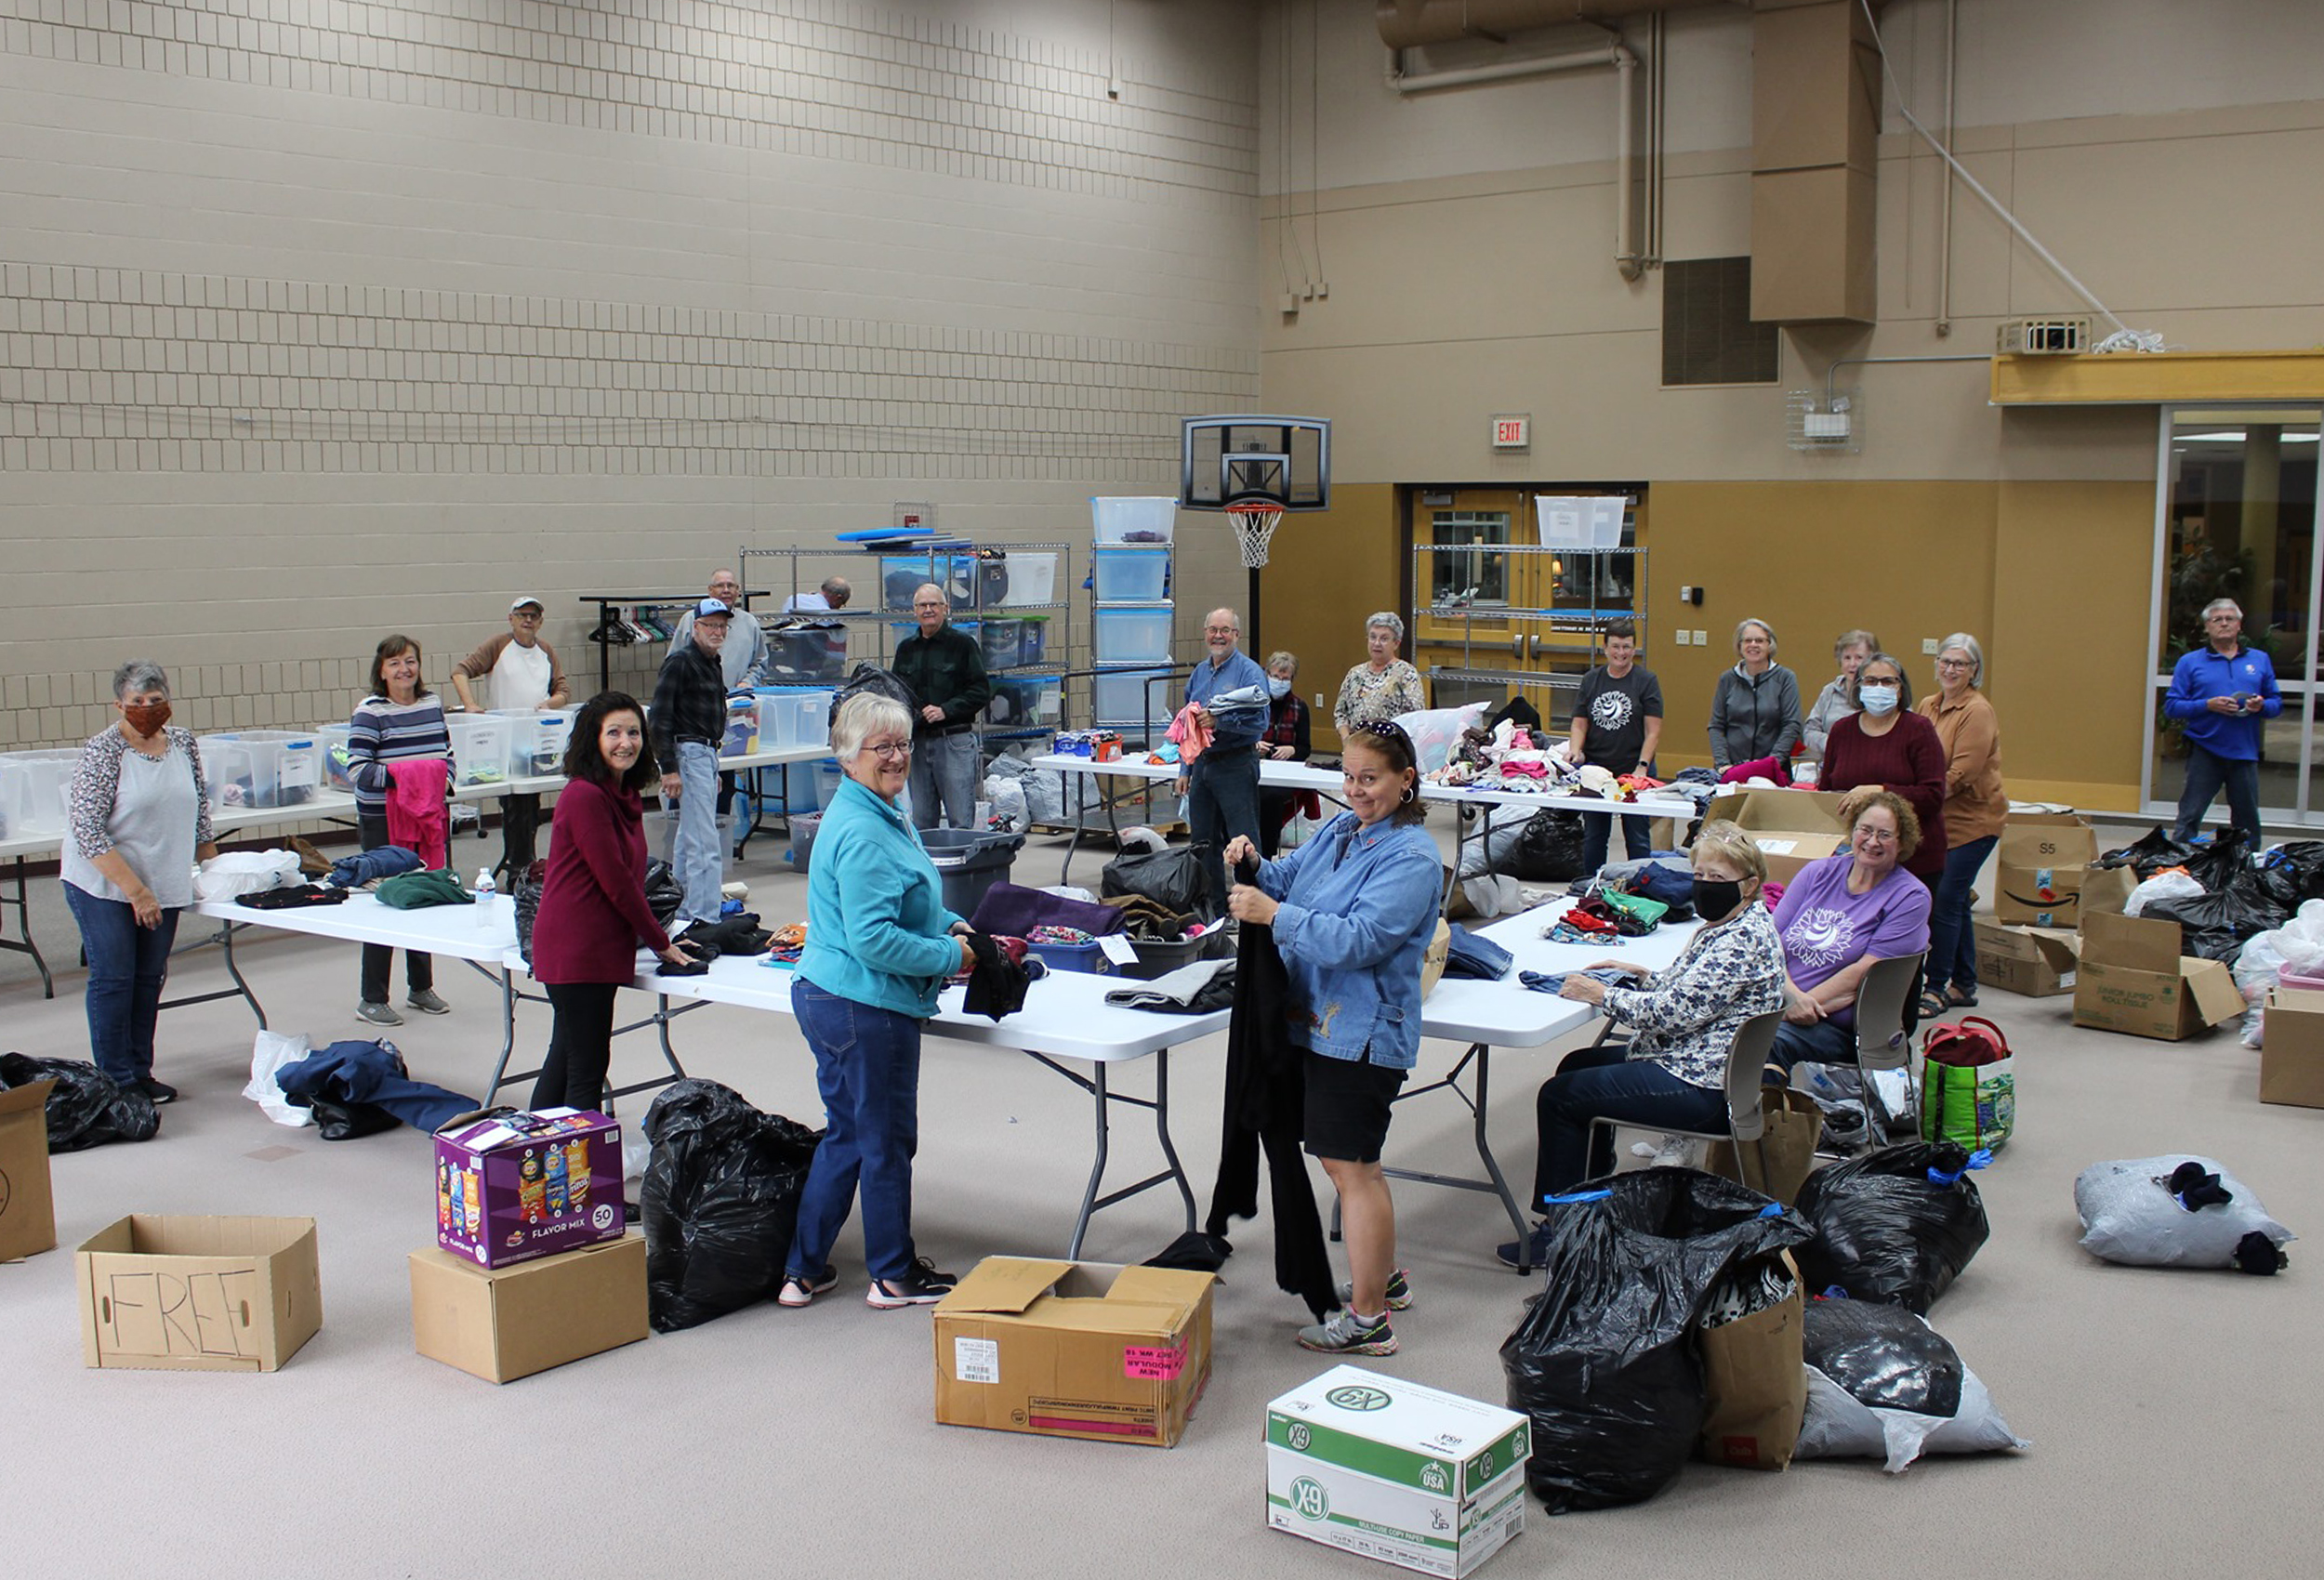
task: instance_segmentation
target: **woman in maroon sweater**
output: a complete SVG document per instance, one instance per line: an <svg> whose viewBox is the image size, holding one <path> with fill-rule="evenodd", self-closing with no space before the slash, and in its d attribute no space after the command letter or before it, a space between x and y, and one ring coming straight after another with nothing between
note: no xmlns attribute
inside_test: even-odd
<svg viewBox="0 0 2324 1580"><path fill-rule="evenodd" d="M584 704L575 720L563 767L569 782L556 803L543 892L533 932L532 974L545 987L555 1015L550 1045L533 1094L532 1107L598 1108L610 1060L615 994L637 975L636 950L641 941L670 965L691 965L693 957L674 945L653 914L643 892L648 850L642 829L641 788L658 783L657 766L646 743L641 706L626 693L606 691Z"/></svg>
<svg viewBox="0 0 2324 1580"><path fill-rule="evenodd" d="M1816 788L1841 793L1863 787L1885 788L1905 798L1920 822L1921 842L1904 868L1934 890L1943 873L1947 842L1943 815L1948 757L1931 720L1911 711L1910 690L1900 663L1882 652L1864 660L1854 683L1860 711L1831 725Z"/></svg>

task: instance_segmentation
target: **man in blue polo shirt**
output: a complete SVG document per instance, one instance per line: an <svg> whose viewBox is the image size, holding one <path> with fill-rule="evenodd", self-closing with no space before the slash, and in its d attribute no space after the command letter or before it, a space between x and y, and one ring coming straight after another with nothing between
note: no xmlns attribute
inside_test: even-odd
<svg viewBox="0 0 2324 1580"><path fill-rule="evenodd" d="M1221 914L1228 889L1222 855L1226 844L1238 835L1258 839L1259 764L1255 748L1269 721L1266 675L1256 662L1239 652L1240 616L1230 608L1213 610L1205 619L1206 660L1196 664L1187 688L1187 703L1202 707L1211 734L1209 744L1180 778L1179 790L1187 796L1192 838L1201 848L1210 887L1208 903L1211 915ZM1233 696L1255 690L1256 702ZM1231 699L1241 705L1211 705Z"/></svg>
<svg viewBox="0 0 2324 1580"><path fill-rule="evenodd" d="M2177 663L2165 703L2166 717L2181 719L2190 754L2173 836L2184 844L2195 841L2204 816L2224 784L2228 797L2232 826L2254 851L2262 845L2258 804L2258 770L2264 720L2278 717L2283 704L2267 653L2241 644L2241 610L2232 599L2217 599L2203 610L2207 644L2185 654Z"/></svg>

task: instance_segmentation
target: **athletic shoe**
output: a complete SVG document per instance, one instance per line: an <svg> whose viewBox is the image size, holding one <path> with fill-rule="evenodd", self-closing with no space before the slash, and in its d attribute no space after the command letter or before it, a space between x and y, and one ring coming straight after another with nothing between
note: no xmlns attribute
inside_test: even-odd
<svg viewBox="0 0 2324 1580"><path fill-rule="evenodd" d="M1497 1247L1496 1256L1502 1264L1512 1269L1539 1268L1544 1264L1551 1237L1551 1225L1545 1220L1535 1226L1524 1243L1515 1242L1504 1243ZM1521 1249L1525 1253L1521 1258Z"/></svg>
<svg viewBox="0 0 2324 1580"><path fill-rule="evenodd" d="M1412 1306L1413 1301L1406 1271L1399 1269L1393 1271L1386 1284L1386 1307L1393 1311L1406 1310ZM1337 1285L1338 1297L1344 1306L1353 1306L1353 1284L1351 1281Z"/></svg>
<svg viewBox="0 0 2324 1580"><path fill-rule="evenodd" d="M398 1026L403 1023L403 1018L388 1005L384 1003L359 1002L357 1013L360 1020L378 1026Z"/></svg>
<svg viewBox="0 0 2324 1580"><path fill-rule="evenodd" d="M442 1015L448 1013L450 1006L429 988L412 992L407 997L406 1003L407 1007L429 1015Z"/></svg>
<svg viewBox="0 0 2324 1580"><path fill-rule="evenodd" d="M835 1269L827 1264L814 1276L794 1273L786 1276L778 1293L777 1304L788 1308L802 1308L808 1306L815 1297L828 1292L836 1286L838 1277Z"/></svg>
<svg viewBox="0 0 2324 1580"><path fill-rule="evenodd" d="M178 1095L175 1087L149 1076L141 1079L138 1084L150 1100L158 1106L167 1104L176 1100Z"/></svg>
<svg viewBox="0 0 2324 1580"><path fill-rule="evenodd" d="M886 1310L935 1303L950 1293L957 1281L954 1276L935 1270L926 1257L917 1258L903 1276L891 1280L872 1280L865 1302L875 1309Z"/></svg>
<svg viewBox="0 0 2324 1580"><path fill-rule="evenodd" d="M1371 1319L1359 1318L1350 1310L1342 1307L1323 1323L1299 1329L1296 1341L1304 1349L1324 1353L1383 1355L1394 1354L1399 1347L1385 1313Z"/></svg>

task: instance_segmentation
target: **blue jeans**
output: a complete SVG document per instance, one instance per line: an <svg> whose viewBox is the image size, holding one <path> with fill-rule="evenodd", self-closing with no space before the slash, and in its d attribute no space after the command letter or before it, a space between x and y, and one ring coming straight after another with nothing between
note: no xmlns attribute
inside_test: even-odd
<svg viewBox="0 0 2324 1580"><path fill-rule="evenodd" d="M721 911L722 857L718 810L718 758L714 748L699 742L676 743L677 768L680 780L680 809L671 864L685 894L670 929L674 933L694 920L716 921Z"/></svg>
<svg viewBox="0 0 2324 1580"><path fill-rule="evenodd" d="M1779 1028L1768 1056L1768 1062L1778 1064L1787 1072L1802 1061L1833 1064L1854 1064L1857 1062L1855 1029L1852 1019L1846 1025L1826 1020L1805 1024L1785 1020Z"/></svg>
<svg viewBox="0 0 2324 1580"><path fill-rule="evenodd" d="M1606 863L1615 816L1586 812L1582 814L1584 827L1584 876L1593 876ZM1652 854L1651 820L1644 816L1622 815L1618 820L1622 825L1626 852L1630 859L1642 859Z"/></svg>
<svg viewBox="0 0 2324 1580"><path fill-rule="evenodd" d="M1974 940L1971 911L1971 897L1976 876L1999 838L1989 835L1951 849L1934 891L1930 928L1931 941L1924 974L1925 991L1942 996L1948 983L1973 994L1977 985Z"/></svg>
<svg viewBox="0 0 2324 1580"><path fill-rule="evenodd" d="M93 1063L117 1083L128 1085L152 1076L157 1017L179 914L176 909L164 908L155 928L139 928L129 904L91 895L69 882L61 886L82 936L90 973L85 999Z"/></svg>
<svg viewBox="0 0 2324 1580"><path fill-rule="evenodd" d="M2258 803L2258 765L2256 760L2223 758L2199 745L2190 745L2185 785L2178 805L2174 838L2191 845L2198 837L2204 816L2223 787L2227 794L2232 828L2244 834L2249 849L2255 851L2262 846Z"/></svg>
<svg viewBox="0 0 2324 1580"><path fill-rule="evenodd" d="M1223 860L1224 846L1238 834L1259 842L1259 765L1254 746L1224 751L1206 751L1192 766L1189 775L1188 816L1193 841L1204 849L1202 858L1210 888L1208 915L1222 915L1228 888Z"/></svg>
<svg viewBox="0 0 2324 1580"><path fill-rule="evenodd" d="M1629 1060L1627 1045L1612 1044L1576 1051L1562 1060L1557 1073L1541 1086L1536 1101L1538 1147L1532 1206L1539 1211L1544 1196L1565 1192L1579 1181L1607 1173L1612 1165L1611 1136L1602 1137L1593 1150L1591 1120L1601 1117L1646 1127L1724 1133L1728 1124L1724 1091L1693 1086L1650 1060Z"/></svg>
<svg viewBox="0 0 2324 1580"><path fill-rule="evenodd" d="M953 828L964 830L972 827L975 795L978 786L979 749L974 732L963 731L949 735L922 735L915 740L909 777L913 825L923 831L938 828L940 816Z"/></svg>
<svg viewBox="0 0 2324 1580"><path fill-rule="evenodd" d="M786 1273L806 1278L824 1270L861 1185L866 1269L873 1279L899 1280L911 1269L917 1255L911 1231L912 1165L917 1148L921 1024L911 1017L834 995L800 976L793 983L793 1008L815 1058L818 1085L826 1112L827 1131L815 1152L803 1192Z"/></svg>

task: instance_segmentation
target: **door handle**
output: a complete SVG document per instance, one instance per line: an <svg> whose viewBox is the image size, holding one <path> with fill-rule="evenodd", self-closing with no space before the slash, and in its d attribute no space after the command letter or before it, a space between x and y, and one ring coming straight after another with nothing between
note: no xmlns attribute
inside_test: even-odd
<svg viewBox="0 0 2324 1580"><path fill-rule="evenodd" d="M1512 633L1512 657L1514 661L1522 662L1525 656L1525 633L1521 629Z"/></svg>

